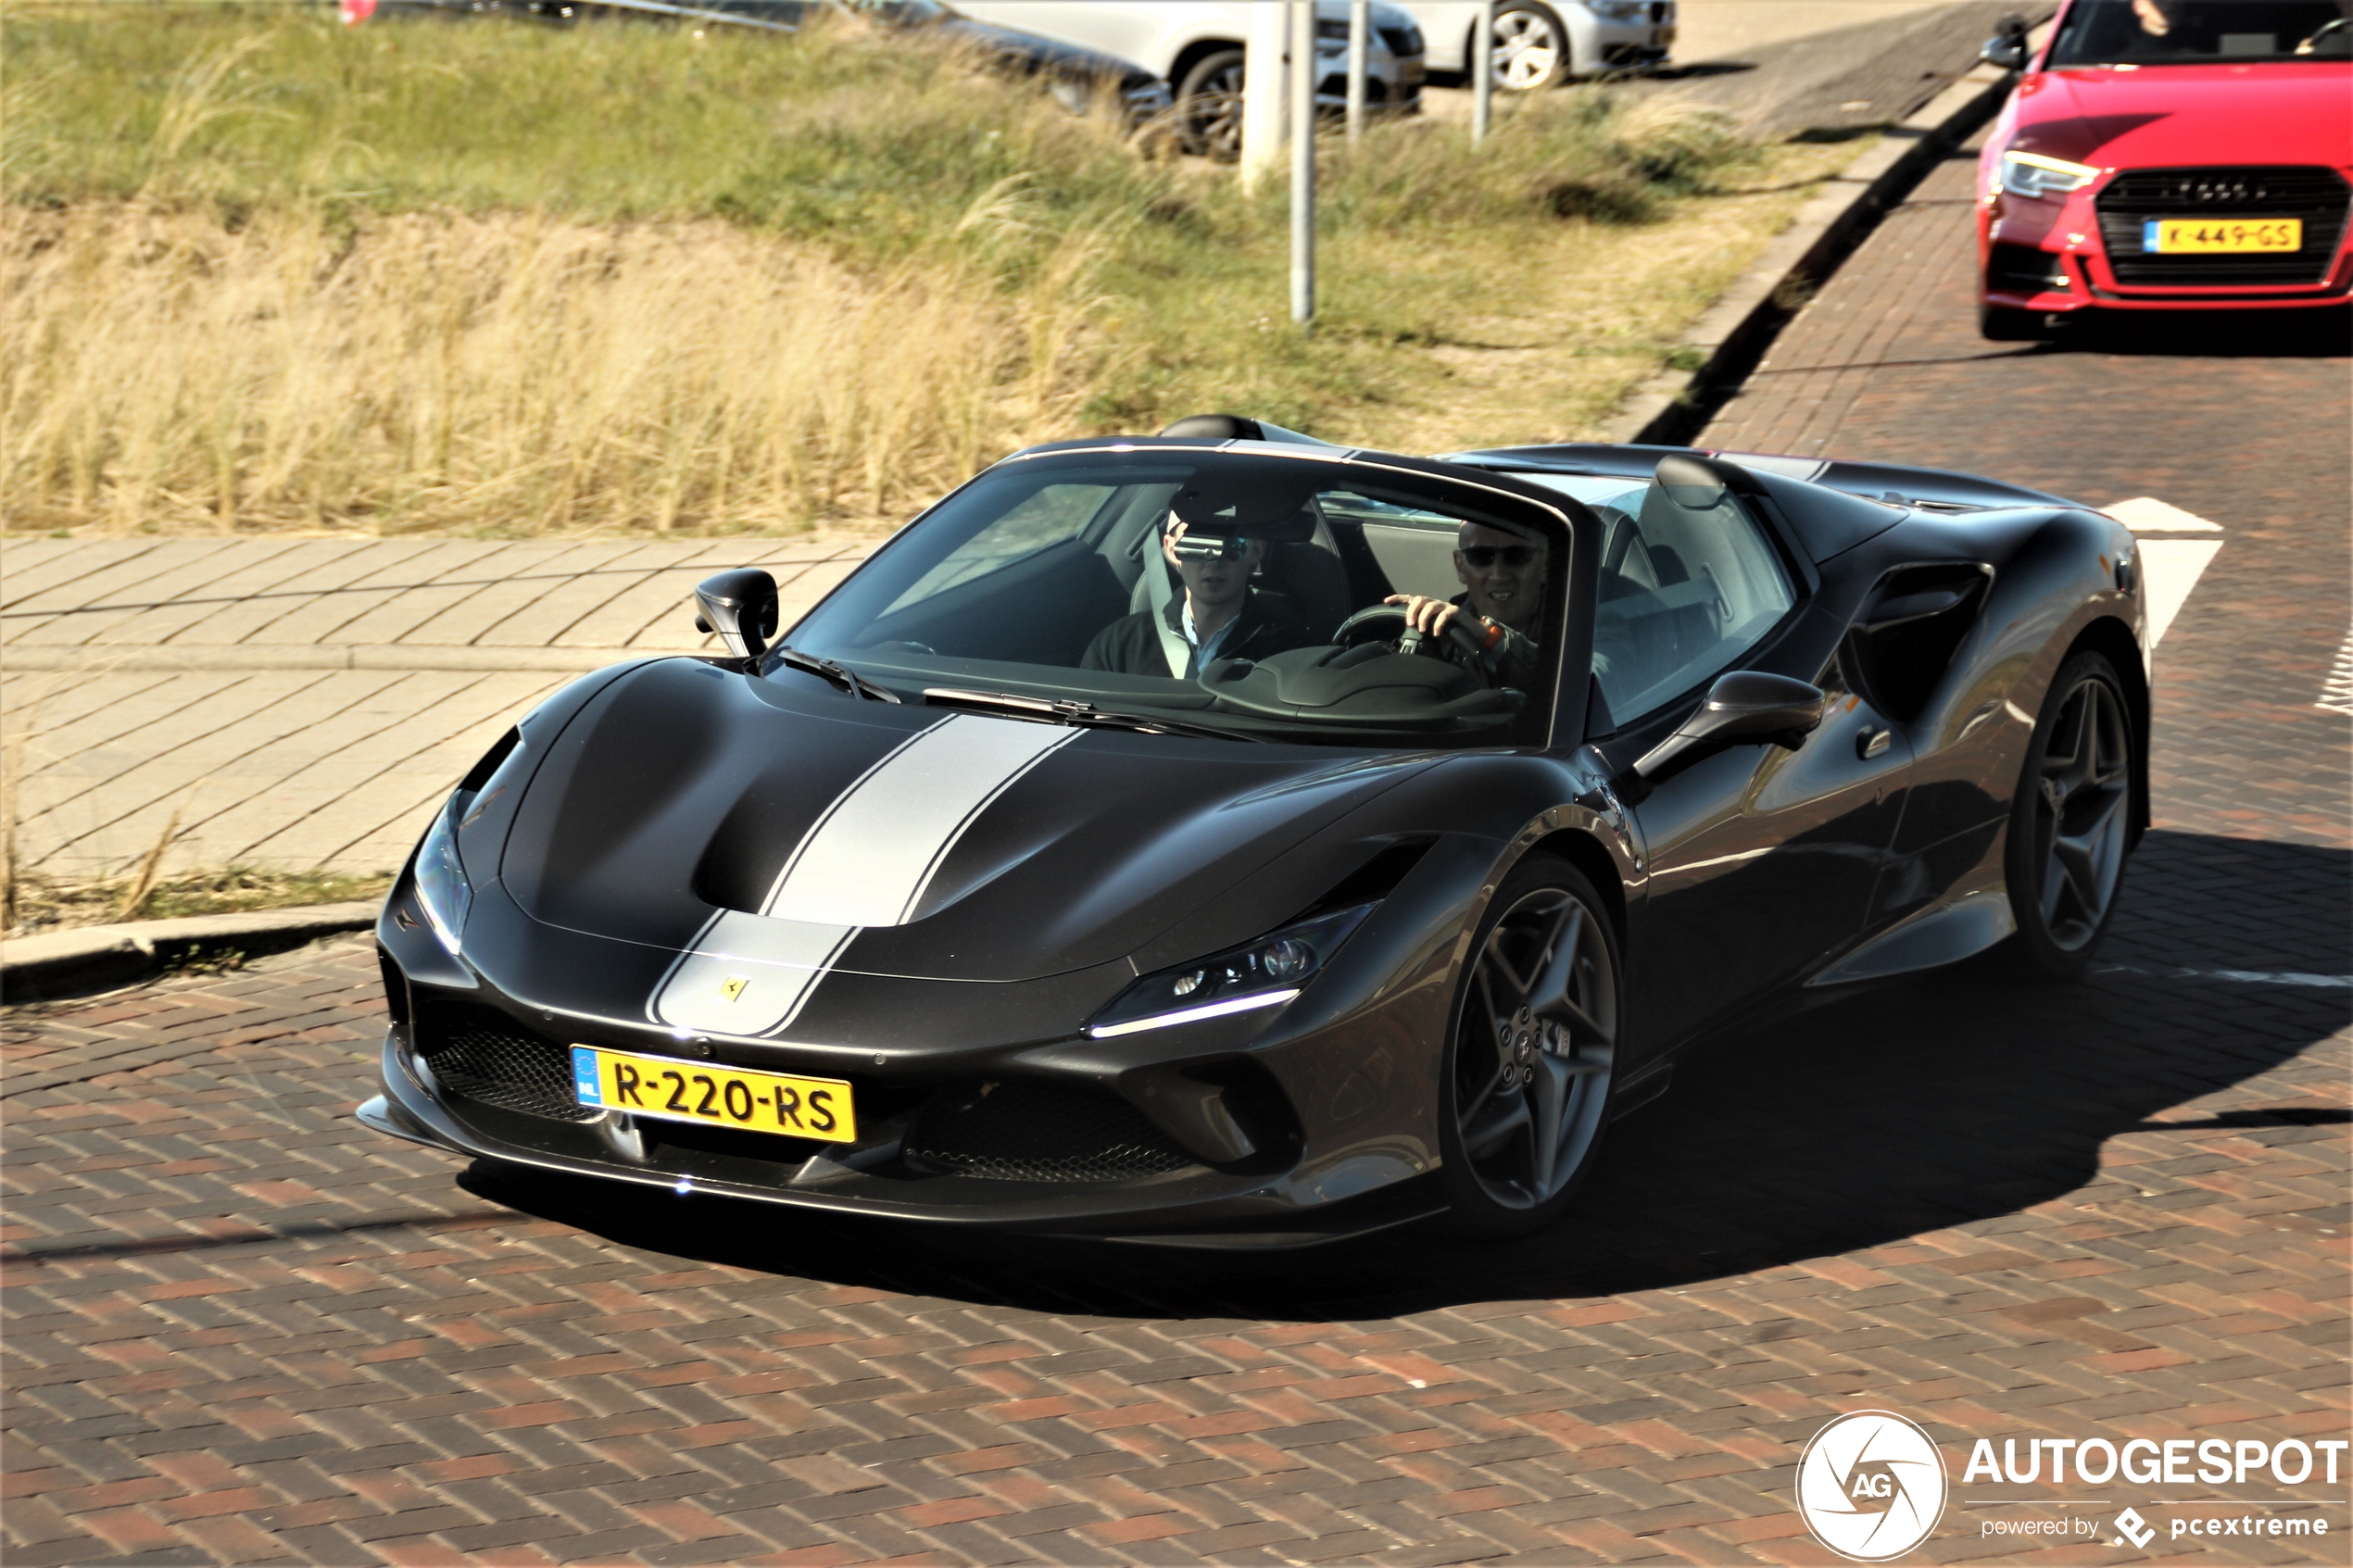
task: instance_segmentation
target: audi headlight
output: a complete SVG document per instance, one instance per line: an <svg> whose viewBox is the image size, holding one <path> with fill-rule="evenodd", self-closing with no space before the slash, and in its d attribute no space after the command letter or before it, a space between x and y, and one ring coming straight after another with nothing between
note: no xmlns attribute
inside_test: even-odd
<svg viewBox="0 0 2353 1568"><path fill-rule="evenodd" d="M2037 154L2011 151L2002 155L2000 179L2003 189L2016 195L2038 199L2051 199L2082 189L2096 179L2102 171L2098 169Z"/></svg>
<svg viewBox="0 0 2353 1568"><path fill-rule="evenodd" d="M419 902L437 937L453 955L459 951L460 936L471 904L471 889L459 857L453 821L455 800L439 812L417 852L413 880Z"/></svg>
<svg viewBox="0 0 2353 1568"><path fill-rule="evenodd" d="M1639 18L1648 7L1649 0L1588 0L1588 9L1597 16L1606 19L1623 21Z"/></svg>
<svg viewBox="0 0 2353 1568"><path fill-rule="evenodd" d="M1241 947L1144 977L1134 984L1086 1026L1085 1033L1099 1039L1281 1005L1295 997L1361 923L1374 906L1367 903L1295 922Z"/></svg>

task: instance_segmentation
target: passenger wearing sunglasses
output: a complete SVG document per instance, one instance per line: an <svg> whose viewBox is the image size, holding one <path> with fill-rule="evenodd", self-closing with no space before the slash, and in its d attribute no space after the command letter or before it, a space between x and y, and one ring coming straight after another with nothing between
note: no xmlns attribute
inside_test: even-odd
<svg viewBox="0 0 2353 1568"><path fill-rule="evenodd" d="M1266 553L1265 540L1230 535L1205 535L1186 544L1187 524L1171 516L1162 541L1162 555L1182 578L1185 592L1157 611L1151 607L1112 622L1094 636L1081 659L1081 669L1191 679L1216 659L1258 659L1310 642L1308 627L1283 600L1250 589L1251 578Z"/></svg>
<svg viewBox="0 0 2353 1568"><path fill-rule="evenodd" d="M1460 528L1453 562L1466 591L1450 601L1407 594L1392 595L1384 602L1404 607L1409 625L1433 640L1460 617L1483 645L1478 659L1478 672L1493 684L1530 690L1541 676L1541 661L1537 637L1544 598L1546 572L1546 543L1484 524L1466 521ZM1454 658L1454 644L1440 643Z"/></svg>

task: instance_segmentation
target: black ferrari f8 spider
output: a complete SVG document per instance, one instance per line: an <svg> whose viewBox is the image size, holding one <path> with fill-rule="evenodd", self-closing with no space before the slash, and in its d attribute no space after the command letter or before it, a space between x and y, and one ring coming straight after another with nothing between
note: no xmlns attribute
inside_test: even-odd
<svg viewBox="0 0 2353 1568"><path fill-rule="evenodd" d="M2146 822L2149 691L2135 542L2115 521L2059 497L1952 472L1674 448L1562 445L1413 458L1331 445L1219 415L1162 435L1040 445L990 467L902 530L779 639L774 583L756 570L711 578L697 596L726 654L641 659L585 676L521 720L457 787L391 895L378 929L392 1019L369 1126L487 1161L808 1208L1176 1244L1296 1246L1447 1212L1474 1233L1514 1235L1553 1219L1592 1167L1609 1123L1657 1093L1694 1044L1829 996L2005 947L2020 972L2080 970L2113 917L2124 861Z"/></svg>

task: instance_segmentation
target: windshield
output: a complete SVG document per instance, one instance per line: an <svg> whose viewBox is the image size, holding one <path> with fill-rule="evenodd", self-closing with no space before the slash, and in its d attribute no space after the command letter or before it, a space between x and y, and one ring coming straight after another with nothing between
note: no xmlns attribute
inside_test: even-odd
<svg viewBox="0 0 2353 1568"><path fill-rule="evenodd" d="M2155 65L2353 58L2353 0L2080 0L2069 12L2054 42L2048 64L2054 68L2122 64Z"/></svg>
<svg viewBox="0 0 2353 1568"><path fill-rule="evenodd" d="M836 660L908 699L963 705L1001 697L1059 704L1083 722L1121 716L1251 739L1398 746L1542 745L1549 728L1569 541L1559 512L1545 507L1366 463L1144 447L1126 453L1068 453L1008 463L981 476L908 528L786 636L788 646ZM1450 608L1462 632L1425 637L1406 622L1417 607L1426 623ZM778 667L773 679L809 679Z"/></svg>

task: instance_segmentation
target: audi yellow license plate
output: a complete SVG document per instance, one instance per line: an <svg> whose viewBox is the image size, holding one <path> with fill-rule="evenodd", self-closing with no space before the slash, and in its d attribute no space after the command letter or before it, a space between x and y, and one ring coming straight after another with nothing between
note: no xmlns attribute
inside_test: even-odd
<svg viewBox="0 0 2353 1568"><path fill-rule="evenodd" d="M850 1085L845 1081L722 1067L575 1045L571 1049L577 1103L645 1116L827 1141L855 1142L856 1129Z"/></svg>
<svg viewBox="0 0 2353 1568"><path fill-rule="evenodd" d="M2144 226L2144 253L2169 254L2293 253L2302 249L2302 220L2296 219L2238 220L2150 220Z"/></svg>

